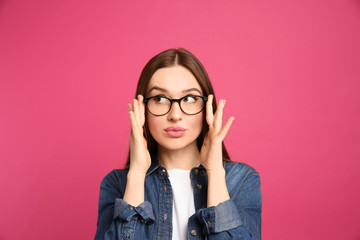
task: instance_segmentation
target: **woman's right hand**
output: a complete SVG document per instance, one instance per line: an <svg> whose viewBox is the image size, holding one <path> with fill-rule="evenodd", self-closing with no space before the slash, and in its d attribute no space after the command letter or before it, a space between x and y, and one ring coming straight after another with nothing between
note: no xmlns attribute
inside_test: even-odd
<svg viewBox="0 0 360 240"><path fill-rule="evenodd" d="M137 174L143 174L145 175L151 164L151 159L150 154L147 148L147 142L143 134L143 128L145 121L145 105L143 101L144 97L142 95L138 95L137 98L133 100L133 105L128 104L129 113L131 122L132 129L131 127L130 148L130 167L129 172L133 172Z"/></svg>

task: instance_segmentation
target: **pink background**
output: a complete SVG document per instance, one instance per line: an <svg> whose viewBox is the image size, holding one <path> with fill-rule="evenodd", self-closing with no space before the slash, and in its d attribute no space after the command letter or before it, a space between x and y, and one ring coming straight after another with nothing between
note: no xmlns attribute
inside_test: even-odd
<svg viewBox="0 0 360 240"><path fill-rule="evenodd" d="M341 0L177 1L94 1L0 0L0 240L39 239L93 239L96 229L98 196L100 180L112 169L122 167L127 151L130 126L126 104L132 99L141 69L150 58L161 51L173 47L184 47L193 52L205 65L213 82L218 98L227 98L226 117L234 115L236 119L226 139L227 146L234 160L250 164L260 172L262 181L263 205L263 239L360 239L360 173L360 107L360 2L356 0Z"/></svg>

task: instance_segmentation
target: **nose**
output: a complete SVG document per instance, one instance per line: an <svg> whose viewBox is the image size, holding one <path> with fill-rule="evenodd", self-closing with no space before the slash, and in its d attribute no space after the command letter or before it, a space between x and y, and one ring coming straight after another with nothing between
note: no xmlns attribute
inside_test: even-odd
<svg viewBox="0 0 360 240"><path fill-rule="evenodd" d="M182 111L180 107L179 102L173 102L170 110L168 113L167 117L169 121L178 121L182 119L183 112Z"/></svg>

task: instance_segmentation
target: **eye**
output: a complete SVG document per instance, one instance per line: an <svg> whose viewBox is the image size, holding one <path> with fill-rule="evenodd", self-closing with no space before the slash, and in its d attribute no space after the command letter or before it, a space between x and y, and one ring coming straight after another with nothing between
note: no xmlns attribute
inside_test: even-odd
<svg viewBox="0 0 360 240"><path fill-rule="evenodd" d="M183 100L184 102L189 103L195 103L198 99L198 97L191 95L187 96L185 96Z"/></svg>
<svg viewBox="0 0 360 240"><path fill-rule="evenodd" d="M168 99L162 96L156 96L153 98L153 102L154 101L157 103L162 104L160 103L165 103L167 100Z"/></svg>

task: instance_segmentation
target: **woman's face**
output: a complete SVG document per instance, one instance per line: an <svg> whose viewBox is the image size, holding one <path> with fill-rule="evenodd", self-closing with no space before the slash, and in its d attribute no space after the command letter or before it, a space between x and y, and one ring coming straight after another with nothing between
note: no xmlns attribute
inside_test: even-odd
<svg viewBox="0 0 360 240"><path fill-rule="evenodd" d="M148 126L151 134L160 146L168 150L179 150L188 147L197 147L196 140L200 133L202 128L203 118L203 113L201 112L195 115L188 115L183 112L177 102L173 102L170 111L166 114L162 116L156 116L146 111ZM203 95L200 85L190 71L181 66L173 66L159 69L155 72L149 83L147 98L159 95L167 97L171 99L179 99L187 95Z"/></svg>

